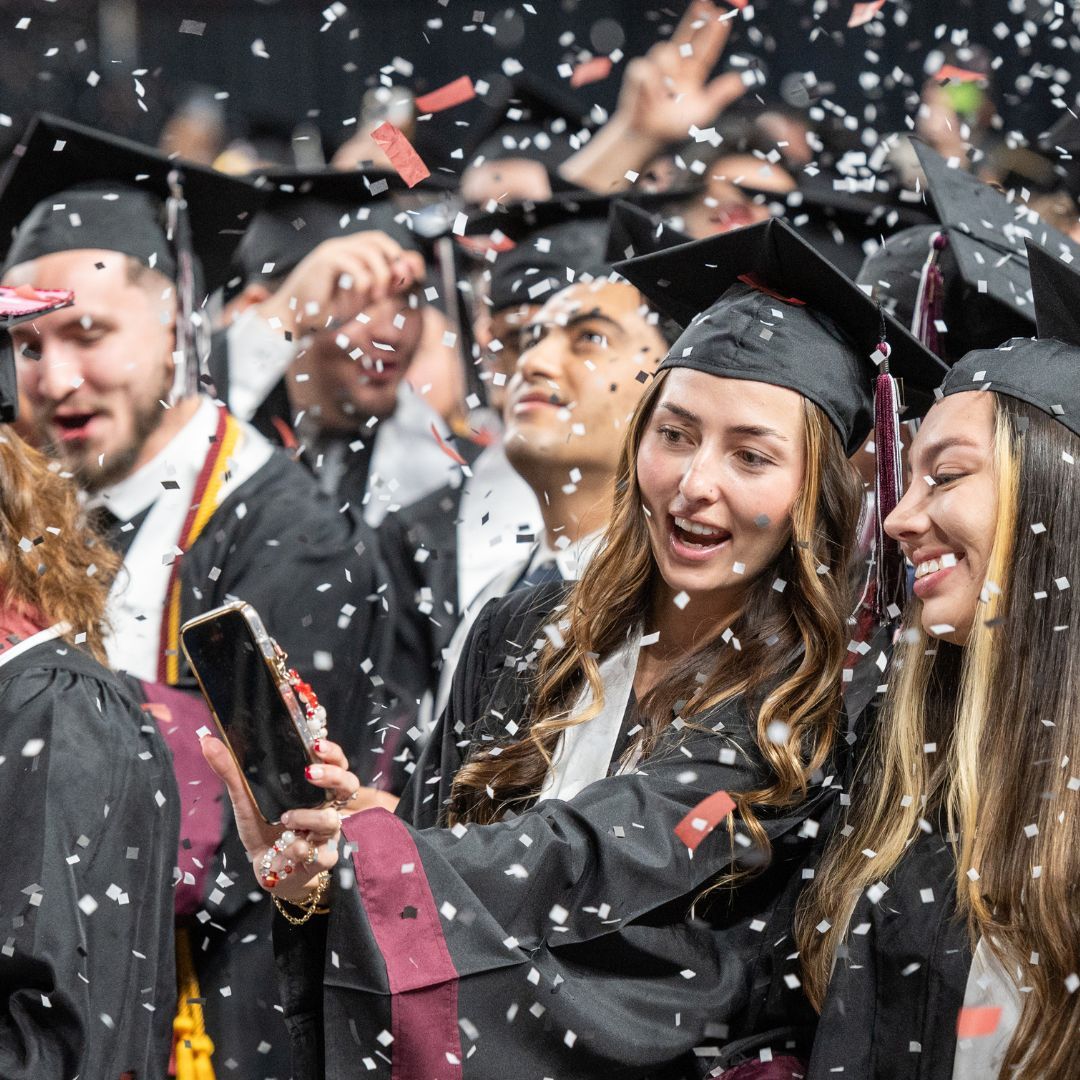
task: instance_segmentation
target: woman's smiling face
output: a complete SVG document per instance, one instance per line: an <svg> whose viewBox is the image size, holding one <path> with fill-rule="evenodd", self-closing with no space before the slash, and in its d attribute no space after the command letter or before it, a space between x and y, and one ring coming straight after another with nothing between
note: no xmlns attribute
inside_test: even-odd
<svg viewBox="0 0 1080 1080"><path fill-rule="evenodd" d="M643 436L637 455L637 480L646 511L652 552L669 597L685 592L700 613L714 607L727 613L737 608L750 583L772 563L790 537L792 508L805 480L804 399L794 391L764 383L723 378L685 368L670 370Z"/></svg>
<svg viewBox="0 0 1080 1080"><path fill-rule="evenodd" d="M967 392L945 397L931 408L913 441L909 455L910 473L906 493L884 524L888 534L897 540L915 569L914 593L921 601L921 626L926 633L962 645L973 628L990 561L998 514L997 478L994 466L994 399L990 393Z"/></svg>

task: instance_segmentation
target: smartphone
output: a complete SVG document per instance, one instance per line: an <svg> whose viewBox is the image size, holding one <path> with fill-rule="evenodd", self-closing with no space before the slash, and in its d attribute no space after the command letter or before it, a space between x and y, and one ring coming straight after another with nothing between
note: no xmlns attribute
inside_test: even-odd
<svg viewBox="0 0 1080 1080"><path fill-rule="evenodd" d="M239 600L210 611L183 624L180 633L181 646L212 713L223 740L230 749L259 812L268 823L276 824L287 809L320 807L327 799L324 792L305 781L305 766L315 761L311 735L302 707L288 680L285 655L266 631L254 607Z"/></svg>

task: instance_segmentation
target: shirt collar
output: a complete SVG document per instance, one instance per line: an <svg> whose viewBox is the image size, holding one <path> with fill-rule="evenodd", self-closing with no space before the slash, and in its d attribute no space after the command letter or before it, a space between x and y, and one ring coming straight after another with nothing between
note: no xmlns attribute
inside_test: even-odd
<svg viewBox="0 0 1080 1080"><path fill-rule="evenodd" d="M604 530L600 529L562 547L553 547L548 543L546 530L542 530L540 539L529 562L527 573L546 563L554 562L565 581L576 581L599 547L603 537Z"/></svg>

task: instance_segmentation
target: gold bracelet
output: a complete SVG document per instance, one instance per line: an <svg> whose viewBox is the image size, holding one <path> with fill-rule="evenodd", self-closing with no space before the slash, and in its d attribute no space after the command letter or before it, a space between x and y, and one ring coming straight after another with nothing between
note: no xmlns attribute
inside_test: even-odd
<svg viewBox="0 0 1080 1080"><path fill-rule="evenodd" d="M314 914L325 915L329 913L329 907L320 906L320 902L324 896L330 884L330 872L325 870L318 875L316 887L307 899L299 902L284 900L273 894L274 904L281 915L291 924L295 926L304 925ZM301 917L294 916L283 906L287 903L303 912Z"/></svg>

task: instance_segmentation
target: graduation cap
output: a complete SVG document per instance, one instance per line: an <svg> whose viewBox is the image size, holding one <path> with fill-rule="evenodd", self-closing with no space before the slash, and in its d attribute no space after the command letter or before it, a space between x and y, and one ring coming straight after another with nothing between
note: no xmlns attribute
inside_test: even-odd
<svg viewBox="0 0 1080 1080"><path fill-rule="evenodd" d="M410 215L394 198L410 191L396 172L384 170L344 171L327 168L314 170L268 170L258 174L255 182L266 194L266 202L254 217L236 252L236 264L244 279L283 277L324 240L375 229L389 235L407 250L420 250L419 238L414 234ZM416 187L438 194L447 190L446 182L432 179Z"/></svg>
<svg viewBox="0 0 1080 1080"><path fill-rule="evenodd" d="M851 278L858 274L864 262L868 243L877 244L881 238L912 226L931 222L934 218L923 207L900 204L890 193L855 192L836 187L837 177L825 174L815 177L802 177L799 188L783 196L785 206L784 217L799 231L800 235Z"/></svg>
<svg viewBox="0 0 1080 1080"><path fill-rule="evenodd" d="M18 418L18 396L14 352L10 331L13 327L71 305L74 300L73 292L62 290L36 290L23 286L18 288L0 287L0 423L11 423Z"/></svg>
<svg viewBox="0 0 1080 1080"><path fill-rule="evenodd" d="M185 362L178 364L173 394L195 393L207 349L208 327L200 309L203 297L228 280L231 255L262 196L248 181L167 157L138 143L41 113L31 122L0 185L0 248L7 247L3 269L49 254L77 249L103 249L127 255L176 282L179 308L178 345Z"/></svg>
<svg viewBox="0 0 1080 1080"><path fill-rule="evenodd" d="M883 304L894 298L892 308L922 340L942 356L955 359L974 348L991 347L1011 336L1030 334L1034 321L1025 239L1030 238L1059 251L1080 255L1080 250L1065 236L1022 205L1011 202L1005 195L957 168L951 168L945 159L920 141L912 141L925 176L928 198L940 225L902 233L887 241L883 251L869 257L858 278L873 287L885 282L881 297Z"/></svg>
<svg viewBox="0 0 1080 1080"><path fill-rule="evenodd" d="M943 397L962 392L990 390L1027 402L1048 414L1075 434L1080 435L1080 272L1046 249L1030 241L1027 245L1038 334L1037 338L1014 338L994 349L982 349L970 352L952 368L941 389Z"/></svg>
<svg viewBox="0 0 1080 1080"><path fill-rule="evenodd" d="M663 216L650 211L639 202L631 202L619 197L613 204L608 218L608 245L606 255L610 263L666 249L676 245L690 242L691 238L668 223Z"/></svg>
<svg viewBox="0 0 1080 1080"><path fill-rule="evenodd" d="M667 196L628 193L620 196L576 192L558 195L541 202L527 201L497 206L493 211L471 218L467 226L468 234L497 236L500 242L513 242L513 247L498 253L490 267L489 301L493 312L522 304L541 303L552 293L567 286L585 274L595 277L607 276L614 260L627 257L624 247L610 248L611 210L620 200L631 200L634 208L658 207L670 201Z"/></svg>
<svg viewBox="0 0 1080 1080"><path fill-rule="evenodd" d="M506 92L497 96L491 103L492 112L486 123L479 125L466 158L474 165L479 158L490 162L522 157L541 163L555 179L558 167L575 152L574 137L580 129L589 128L589 119L574 96L558 86L537 79L523 72L511 81Z"/></svg>
<svg viewBox="0 0 1080 1080"><path fill-rule="evenodd" d="M686 367L721 377L765 382L794 390L819 406L840 435L848 456L855 453L872 429L876 434L879 587L876 594L879 610L886 611L902 597L904 575L898 547L884 533L883 522L898 500L901 489L897 393L893 378L902 378L909 415L921 415L933 403L933 393L947 369L937 358L780 218L616 264L614 269L636 285L657 309L686 327L659 368Z"/></svg>
<svg viewBox="0 0 1080 1080"><path fill-rule="evenodd" d="M1054 160L1054 167L1061 179L1062 184L1074 198L1080 197L1080 119L1067 109L1056 123L1039 140L1039 149Z"/></svg>
<svg viewBox="0 0 1080 1080"><path fill-rule="evenodd" d="M872 358L886 334L889 372L904 380L905 399L912 415L919 415L933 404L933 392L947 370L945 365L780 218L615 264L614 269L636 285L656 308L686 328L660 367L684 366L725 377L765 381L795 390L820 406L840 434L848 453L855 453L873 426L873 383L878 370Z"/></svg>

